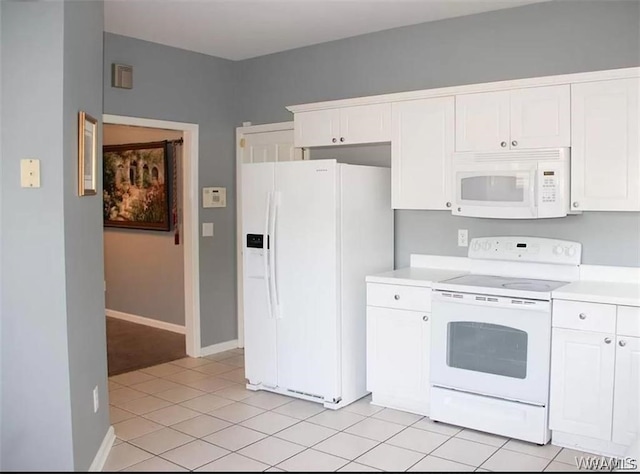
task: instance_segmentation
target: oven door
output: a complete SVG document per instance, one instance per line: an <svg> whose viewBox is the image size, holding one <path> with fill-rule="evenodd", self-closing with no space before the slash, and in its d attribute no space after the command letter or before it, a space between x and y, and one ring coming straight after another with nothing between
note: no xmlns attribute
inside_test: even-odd
<svg viewBox="0 0 640 474"><path fill-rule="evenodd" d="M452 210L453 215L477 217L502 218L537 218L536 178L537 170L537 162L509 162L495 163L460 163L454 166L454 204Z"/></svg>
<svg viewBox="0 0 640 474"><path fill-rule="evenodd" d="M539 405L547 405L549 384L551 321L551 307L548 301L527 300L504 297L497 297L434 290L432 309L431 385Z"/></svg>

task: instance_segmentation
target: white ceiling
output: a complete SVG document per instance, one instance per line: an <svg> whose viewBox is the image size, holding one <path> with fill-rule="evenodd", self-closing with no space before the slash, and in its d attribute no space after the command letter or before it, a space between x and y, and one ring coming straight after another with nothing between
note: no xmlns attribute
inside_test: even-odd
<svg viewBox="0 0 640 474"><path fill-rule="evenodd" d="M546 0L291 0L106 0L105 5L105 31L229 59L239 60L392 28L535 3Z"/></svg>

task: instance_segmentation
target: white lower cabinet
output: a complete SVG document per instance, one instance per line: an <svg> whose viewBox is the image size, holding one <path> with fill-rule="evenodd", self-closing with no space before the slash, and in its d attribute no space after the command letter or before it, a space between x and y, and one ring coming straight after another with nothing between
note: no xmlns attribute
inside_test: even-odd
<svg viewBox="0 0 640 474"><path fill-rule="evenodd" d="M619 444L630 445L638 435L640 430L640 338L632 337L618 336L617 341L615 371L615 385L613 418L612 441Z"/></svg>
<svg viewBox="0 0 640 474"><path fill-rule="evenodd" d="M431 315L427 312L371 306L367 306L367 389L373 393L373 404L428 415L429 411L429 362ZM425 297L430 299L430 288L424 288ZM376 285L376 287L393 285Z"/></svg>
<svg viewBox="0 0 640 474"><path fill-rule="evenodd" d="M609 439L611 433L613 398L615 346L615 336L610 334L566 329L554 328L552 332L552 354L550 408L550 429L578 434L600 439Z"/></svg>
<svg viewBox="0 0 640 474"><path fill-rule="evenodd" d="M640 309L633 307L575 302L554 301L553 314L551 380L549 427L553 431L552 439L561 439L573 448L619 456L634 441L640 431L640 324L637 319L640 315ZM601 332L590 330L594 327L609 327L616 332Z"/></svg>

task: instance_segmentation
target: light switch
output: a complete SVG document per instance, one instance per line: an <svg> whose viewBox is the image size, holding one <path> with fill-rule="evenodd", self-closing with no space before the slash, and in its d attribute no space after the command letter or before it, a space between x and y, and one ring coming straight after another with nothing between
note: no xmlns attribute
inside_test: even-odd
<svg viewBox="0 0 640 474"><path fill-rule="evenodd" d="M213 237L214 233L214 228L213 223L203 223L202 226L202 236L205 237Z"/></svg>
<svg viewBox="0 0 640 474"><path fill-rule="evenodd" d="M36 159L21 159L21 187L26 188L40 188L40 160Z"/></svg>

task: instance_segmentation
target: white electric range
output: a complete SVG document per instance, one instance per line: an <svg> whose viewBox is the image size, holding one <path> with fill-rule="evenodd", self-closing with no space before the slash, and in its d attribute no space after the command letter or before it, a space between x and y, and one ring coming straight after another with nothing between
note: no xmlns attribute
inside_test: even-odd
<svg viewBox="0 0 640 474"><path fill-rule="evenodd" d="M530 237L491 237L472 240L468 255L471 260L471 274L434 283L432 297L431 402L430 417L435 420L542 444L549 442L548 416L551 334L551 291L578 279L581 254L581 243Z"/></svg>

